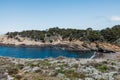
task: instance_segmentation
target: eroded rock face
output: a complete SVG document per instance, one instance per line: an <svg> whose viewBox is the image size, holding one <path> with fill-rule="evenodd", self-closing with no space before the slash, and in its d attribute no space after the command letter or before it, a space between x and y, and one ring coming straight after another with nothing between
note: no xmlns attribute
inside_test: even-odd
<svg viewBox="0 0 120 80"><path fill-rule="evenodd" d="M99 44L98 48L106 52L120 52L120 47L118 47L118 46L106 43L99 43Z"/></svg>
<svg viewBox="0 0 120 80"><path fill-rule="evenodd" d="M113 44L105 43L96 42L98 43L94 42L94 43L87 42L77 41L78 40L74 41L55 41L51 43L45 42L47 43L45 43L38 41L34 41L30 39L26 38L19 37L20 40L13 38L8 38L8 37L4 35L5 36L0 36L0 45L9 46L14 46L29 47L44 47L48 46L51 47L58 47L60 48L69 50L74 51L79 51L77 52L84 51L93 51L106 52L110 53L111 52L120 52L120 47L117 46Z"/></svg>

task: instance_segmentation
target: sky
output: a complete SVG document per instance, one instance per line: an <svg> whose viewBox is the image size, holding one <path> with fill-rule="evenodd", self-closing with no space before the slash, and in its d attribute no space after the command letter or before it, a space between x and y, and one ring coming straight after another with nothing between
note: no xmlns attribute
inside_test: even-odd
<svg viewBox="0 0 120 80"><path fill-rule="evenodd" d="M0 34L3 34L7 32L19 31L26 30L43 30L54 27L67 28L85 29L89 27L93 28L94 29L102 29L116 25L120 24L120 0L0 0Z"/></svg>

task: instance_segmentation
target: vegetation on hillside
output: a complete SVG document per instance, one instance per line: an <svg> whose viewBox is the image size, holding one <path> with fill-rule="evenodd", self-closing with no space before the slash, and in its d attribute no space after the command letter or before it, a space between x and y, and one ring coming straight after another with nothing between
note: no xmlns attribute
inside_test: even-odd
<svg viewBox="0 0 120 80"><path fill-rule="evenodd" d="M76 40L87 41L92 42L97 41L102 42L107 41L105 42L115 43L120 42L119 39L120 41L120 25L116 25L111 28L107 28L102 30L94 30L91 28L87 28L86 30L72 29L67 29L55 27L56 28L51 28L47 30L39 31L41 30L31 30L19 32L9 32L5 35L8 35L9 38L14 38L19 35L19 36L24 37L26 37L32 39L36 41L45 41L45 39L46 37L61 36L62 40L70 40L68 41Z"/></svg>

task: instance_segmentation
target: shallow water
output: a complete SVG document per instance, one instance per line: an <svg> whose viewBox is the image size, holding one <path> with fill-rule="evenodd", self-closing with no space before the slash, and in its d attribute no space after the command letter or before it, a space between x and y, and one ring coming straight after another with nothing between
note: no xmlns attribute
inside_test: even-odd
<svg viewBox="0 0 120 80"><path fill-rule="evenodd" d="M30 58L34 59L39 58L51 58L49 57L55 58L61 56L69 58L90 58L93 54L93 52L89 52L79 53L66 50L64 50L57 48L51 48L47 47L41 48L34 48L20 47L10 47L0 46L0 56L10 57L21 58Z"/></svg>

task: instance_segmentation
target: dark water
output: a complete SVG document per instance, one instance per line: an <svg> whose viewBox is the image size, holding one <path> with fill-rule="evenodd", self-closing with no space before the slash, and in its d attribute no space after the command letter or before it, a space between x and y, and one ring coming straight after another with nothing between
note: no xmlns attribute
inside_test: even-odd
<svg viewBox="0 0 120 80"><path fill-rule="evenodd" d="M34 59L39 58L47 58L51 57L54 58L61 56L67 57L70 58L90 58L93 54L93 52L80 53L82 54L75 52L70 51L54 48L47 48L49 47L41 48L30 48L16 47L8 47L0 46L0 56L10 57L21 58L30 58Z"/></svg>

